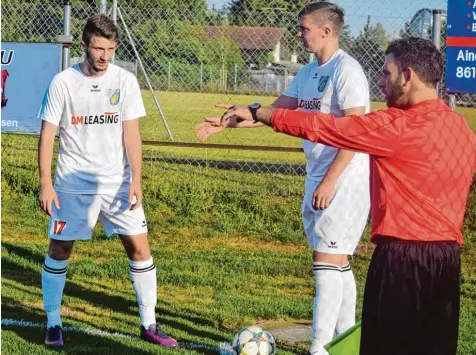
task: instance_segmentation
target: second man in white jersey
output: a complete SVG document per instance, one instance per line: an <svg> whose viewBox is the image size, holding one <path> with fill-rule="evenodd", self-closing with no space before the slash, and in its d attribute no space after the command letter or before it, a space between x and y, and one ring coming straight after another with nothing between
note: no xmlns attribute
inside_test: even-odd
<svg viewBox="0 0 476 355"><path fill-rule="evenodd" d="M348 256L353 254L363 233L368 216L370 206L369 183L369 163L367 155L338 149L304 140L303 145L307 160L306 171L305 193L302 209L303 226L310 246L313 250L313 270L316 281L316 296L314 300L312 342L309 352L314 355L327 354L323 346L332 340L333 336L343 332L355 324L356 290L355 280L348 261ZM307 4L299 15L299 36L307 52L315 53L317 60L303 67L283 94L273 103L273 107L330 113L338 117L353 115L361 115L369 111L369 89L367 80L359 63L345 52L339 49L339 38L344 25L344 12L337 6L327 2ZM197 137L202 140L223 130L219 117L210 117L197 126ZM261 123L230 121L223 125L229 128L243 128L260 127ZM250 108L253 112L260 104L253 104ZM230 105L216 105L226 108Z"/></svg>

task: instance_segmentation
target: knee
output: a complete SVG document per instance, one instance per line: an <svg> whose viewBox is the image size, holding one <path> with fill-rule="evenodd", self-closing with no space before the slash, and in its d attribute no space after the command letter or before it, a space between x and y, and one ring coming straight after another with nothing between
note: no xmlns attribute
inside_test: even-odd
<svg viewBox="0 0 476 355"><path fill-rule="evenodd" d="M126 252L129 259L133 261L144 261L150 259L151 255L147 237L147 233L142 235L138 235L130 237L120 237Z"/></svg>
<svg viewBox="0 0 476 355"><path fill-rule="evenodd" d="M314 251L313 256L313 262L322 262L338 266L339 267L345 266L348 262L348 256L344 254L331 254Z"/></svg>
<svg viewBox="0 0 476 355"><path fill-rule="evenodd" d="M65 260L69 259L70 256L72 251L73 243L74 242L51 242L49 248L48 254L52 259L57 260Z"/></svg>
<svg viewBox="0 0 476 355"><path fill-rule="evenodd" d="M150 259L151 255L148 249L149 248L143 248L133 247L126 251L130 260L135 261L144 261Z"/></svg>

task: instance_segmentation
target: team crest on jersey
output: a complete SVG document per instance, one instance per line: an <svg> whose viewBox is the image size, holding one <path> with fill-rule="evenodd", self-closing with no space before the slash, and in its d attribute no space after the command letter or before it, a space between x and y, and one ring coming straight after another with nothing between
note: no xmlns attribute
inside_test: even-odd
<svg viewBox="0 0 476 355"><path fill-rule="evenodd" d="M319 78L318 89L319 92L323 92L325 89L329 80L329 76L323 76Z"/></svg>
<svg viewBox="0 0 476 355"><path fill-rule="evenodd" d="M111 89L107 91L109 92L108 93L109 99L111 105L116 105L119 103L120 99L120 89L114 89L116 90Z"/></svg>

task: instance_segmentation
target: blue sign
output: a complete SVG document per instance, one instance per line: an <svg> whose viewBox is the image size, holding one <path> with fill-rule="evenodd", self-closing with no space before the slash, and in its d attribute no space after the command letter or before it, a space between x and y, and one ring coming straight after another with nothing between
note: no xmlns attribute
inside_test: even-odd
<svg viewBox="0 0 476 355"><path fill-rule="evenodd" d="M1 131L40 132L41 122L38 118L38 113L46 90L51 80L61 69L61 61L62 45L58 44L38 43L24 43L2 42L1 47L1 85L2 90L1 105Z"/></svg>
<svg viewBox="0 0 476 355"><path fill-rule="evenodd" d="M446 54L446 86L451 93L476 93L476 0L453 0L448 2Z"/></svg>

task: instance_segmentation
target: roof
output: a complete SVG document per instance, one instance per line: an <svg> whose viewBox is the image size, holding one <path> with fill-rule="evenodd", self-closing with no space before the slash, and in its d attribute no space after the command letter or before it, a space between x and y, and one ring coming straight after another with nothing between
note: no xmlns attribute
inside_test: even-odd
<svg viewBox="0 0 476 355"><path fill-rule="evenodd" d="M281 39L285 31L285 28L265 27L248 27L226 26L204 26L205 36L208 38L214 39L224 36L228 39L236 43L240 49L257 50L274 50L274 49Z"/></svg>
<svg viewBox="0 0 476 355"><path fill-rule="evenodd" d="M304 65L305 64L298 63L294 63L286 61L278 61L280 62L272 63L271 65L271 69L279 70L280 69L284 71L285 68L289 73L297 73Z"/></svg>

